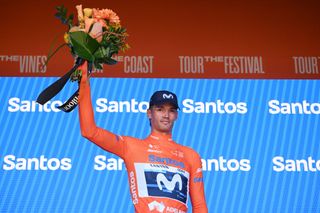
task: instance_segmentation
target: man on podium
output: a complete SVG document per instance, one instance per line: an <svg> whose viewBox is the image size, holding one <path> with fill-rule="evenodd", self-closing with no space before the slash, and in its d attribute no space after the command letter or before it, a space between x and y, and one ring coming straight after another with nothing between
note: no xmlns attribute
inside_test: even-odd
<svg viewBox="0 0 320 213"><path fill-rule="evenodd" d="M205 199L201 160L199 155L191 148L177 144L171 139L173 125L178 116L178 109L179 109L177 97L174 93L164 90L155 92L151 97L147 114L151 127L151 134L144 140L126 136L121 136L114 134L107 130L100 128L95 124L91 98L89 81L87 75L87 61L81 66L82 76L80 84L79 107L79 113L81 130L82 136L91 141L103 149L116 155L124 160L127 170L131 195L134 206L136 212L187 212L188 208L188 195L190 195L193 212L198 213L208 212Z"/></svg>

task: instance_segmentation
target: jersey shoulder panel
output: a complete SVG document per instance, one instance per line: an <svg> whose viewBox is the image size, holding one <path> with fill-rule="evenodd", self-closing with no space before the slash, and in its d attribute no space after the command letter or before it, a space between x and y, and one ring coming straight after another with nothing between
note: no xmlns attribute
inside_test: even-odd
<svg viewBox="0 0 320 213"><path fill-rule="evenodd" d="M185 161L191 166L193 173L194 171L194 169L198 169L200 165L201 168L201 157L198 152L197 152L192 148L187 146L181 145L180 144L181 149L185 154Z"/></svg>
<svg viewBox="0 0 320 213"><path fill-rule="evenodd" d="M123 141L128 142L137 142L141 141L141 139L130 136L119 136Z"/></svg>
<svg viewBox="0 0 320 213"><path fill-rule="evenodd" d="M180 146L182 150L188 154L186 155L192 157L190 158L199 157L200 159L200 155L192 148L191 147L179 144L178 143L179 148Z"/></svg>

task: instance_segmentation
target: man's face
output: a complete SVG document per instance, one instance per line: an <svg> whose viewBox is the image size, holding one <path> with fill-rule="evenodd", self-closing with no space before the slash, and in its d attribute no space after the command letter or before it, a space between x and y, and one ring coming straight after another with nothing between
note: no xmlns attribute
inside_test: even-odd
<svg viewBox="0 0 320 213"><path fill-rule="evenodd" d="M148 109L147 114L149 119L150 119L152 131L160 133L172 134L171 133L175 120L177 119L178 113L176 108L169 104L164 104L162 105L156 106L156 105L151 107L151 109Z"/></svg>

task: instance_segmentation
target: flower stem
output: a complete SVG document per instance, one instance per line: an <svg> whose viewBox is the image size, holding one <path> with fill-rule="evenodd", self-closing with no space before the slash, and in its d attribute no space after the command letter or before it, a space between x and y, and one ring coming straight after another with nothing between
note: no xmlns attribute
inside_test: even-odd
<svg viewBox="0 0 320 213"><path fill-rule="evenodd" d="M48 53L48 54L47 58L45 62L42 66L42 67L46 66L51 58L64 46L68 44L64 43L62 44L56 48L54 52L52 53Z"/></svg>

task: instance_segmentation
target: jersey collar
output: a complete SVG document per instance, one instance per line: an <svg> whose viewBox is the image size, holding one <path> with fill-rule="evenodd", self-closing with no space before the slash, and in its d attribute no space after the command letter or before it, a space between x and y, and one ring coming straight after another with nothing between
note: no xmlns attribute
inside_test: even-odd
<svg viewBox="0 0 320 213"><path fill-rule="evenodd" d="M153 132L149 135L150 138L160 141L166 141L173 142L172 137L172 135L170 134L164 134Z"/></svg>

